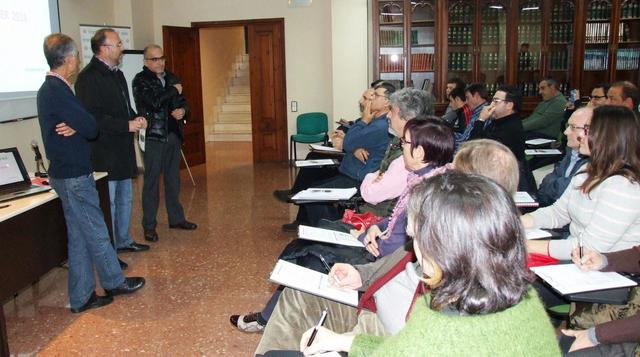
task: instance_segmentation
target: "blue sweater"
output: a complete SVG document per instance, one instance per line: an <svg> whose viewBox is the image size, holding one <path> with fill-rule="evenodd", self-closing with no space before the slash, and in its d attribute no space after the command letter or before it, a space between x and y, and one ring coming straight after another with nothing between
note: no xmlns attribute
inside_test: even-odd
<svg viewBox="0 0 640 357"><path fill-rule="evenodd" d="M348 131L343 140L343 149L346 154L339 167L339 172L352 178L358 181L362 181L367 174L378 170L385 153L390 140L390 135L388 132L388 122L386 114L374 118L368 125L361 120L356 121ZM368 160L364 164L354 156L354 151L359 148L365 148L369 153Z"/></svg>
<svg viewBox="0 0 640 357"><path fill-rule="evenodd" d="M51 177L60 179L78 177L93 172L91 161L91 148L88 140L95 138L99 134L95 119L81 104L76 98L70 88L59 78L48 75L39 90L37 96L38 117L45 149L46 155L50 162L49 173ZM76 131L75 135L67 137L57 134L55 130L56 125L63 122Z"/></svg>

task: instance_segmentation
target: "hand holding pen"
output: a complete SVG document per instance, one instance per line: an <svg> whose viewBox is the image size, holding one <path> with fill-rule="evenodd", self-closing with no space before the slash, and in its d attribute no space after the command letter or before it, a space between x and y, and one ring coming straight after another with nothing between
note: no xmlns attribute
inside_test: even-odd
<svg viewBox="0 0 640 357"><path fill-rule="evenodd" d="M335 351L349 351L355 336L353 335L348 335L338 334L321 326L324 322L327 315L327 310L325 309L322 314L321 317L316 326L306 331L303 335L300 341L300 349L304 354L306 356L313 355L324 352Z"/></svg>
<svg viewBox="0 0 640 357"><path fill-rule="evenodd" d="M378 243L378 239L387 239L388 237L386 236L387 230L383 231L376 225L372 225L369 229L363 241L366 250L376 257L380 255Z"/></svg>
<svg viewBox="0 0 640 357"><path fill-rule="evenodd" d="M592 250L584 246L581 249L579 245L574 248L572 255L572 261L583 271L589 271L600 270L606 266L606 257L602 254L594 250ZM583 250L581 255L580 250Z"/></svg>
<svg viewBox="0 0 640 357"><path fill-rule="evenodd" d="M362 286L362 282L360 274L352 265L344 263L335 263L329 273L329 279L331 284L339 288L346 288L355 290Z"/></svg>

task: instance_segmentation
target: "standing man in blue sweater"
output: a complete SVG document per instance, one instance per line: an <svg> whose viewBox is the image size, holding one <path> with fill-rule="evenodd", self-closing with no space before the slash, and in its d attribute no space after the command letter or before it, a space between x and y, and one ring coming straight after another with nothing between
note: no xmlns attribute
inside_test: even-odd
<svg viewBox="0 0 640 357"><path fill-rule="evenodd" d="M76 45L70 37L62 34L53 34L46 37L43 46L46 59L50 67L44 82L38 92L37 103L39 123L47 157L50 161L49 181L62 203L68 234L68 262L69 268L68 289L71 311L76 313L106 305L112 302L114 295L131 293L143 287L146 279L139 277L125 278L119 265L115 251L109 242L109 235L100 206L94 180L89 141L98 135L98 128L95 120L74 96L69 81L77 71L79 62ZM95 293L94 266L98 274L101 285L107 294L101 297Z"/></svg>

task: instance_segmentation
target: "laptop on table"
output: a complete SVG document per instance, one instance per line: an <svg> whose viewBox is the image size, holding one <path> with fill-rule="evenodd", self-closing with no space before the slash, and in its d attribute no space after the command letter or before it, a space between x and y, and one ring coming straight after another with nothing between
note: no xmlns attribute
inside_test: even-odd
<svg viewBox="0 0 640 357"><path fill-rule="evenodd" d="M31 180L26 170L23 162L17 148L13 147L12 148L0 149L0 202L12 200L36 194L47 192L52 189L48 186L41 186L32 184Z"/></svg>

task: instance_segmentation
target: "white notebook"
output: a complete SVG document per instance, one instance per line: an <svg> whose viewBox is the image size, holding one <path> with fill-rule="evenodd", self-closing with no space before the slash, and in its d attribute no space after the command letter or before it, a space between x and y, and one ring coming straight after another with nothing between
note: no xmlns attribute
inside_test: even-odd
<svg viewBox="0 0 640 357"><path fill-rule="evenodd" d="M301 160L295 161L295 166L298 167L311 167L318 166L335 165L335 161L331 159L317 159L313 160Z"/></svg>
<svg viewBox="0 0 640 357"><path fill-rule="evenodd" d="M536 267L531 268L537 275L548 283L559 292L564 295L592 291L637 286L635 282L615 272L603 272L597 271L583 272L574 264L562 264L558 265L552 265Z"/></svg>
<svg viewBox="0 0 640 357"><path fill-rule="evenodd" d="M542 145L552 143L556 141L552 139L539 138L535 138L537 139L533 139L527 140L526 139L525 144L532 145Z"/></svg>
<svg viewBox="0 0 640 357"><path fill-rule="evenodd" d="M526 229L526 238L530 240L537 239L549 238L553 236L550 232L539 229L535 229L533 228L531 229Z"/></svg>
<svg viewBox="0 0 640 357"><path fill-rule="evenodd" d="M307 201L332 201L347 200L356 194L357 190L354 186L354 188L346 188L342 189L336 188L310 188L299 192L291 198L292 200Z"/></svg>
<svg viewBox="0 0 640 357"><path fill-rule="evenodd" d="M333 244L357 247L364 247L364 245L357 239L350 234L331 230L313 227L304 225L300 225L298 229L298 234L299 238L309 240Z"/></svg>
<svg viewBox="0 0 640 357"><path fill-rule="evenodd" d="M538 156L551 155L559 155L563 153L559 150L557 149L526 149L525 152L526 155Z"/></svg>
<svg viewBox="0 0 640 357"><path fill-rule="evenodd" d="M310 144L311 149L312 149L316 151L330 152L337 153L341 153L342 151L335 148L322 145L314 144Z"/></svg>
<svg viewBox="0 0 640 357"><path fill-rule="evenodd" d="M358 304L358 293L356 290L337 288L331 285L329 281L328 275L279 259L270 276L271 281L288 287L345 304L356 307Z"/></svg>

